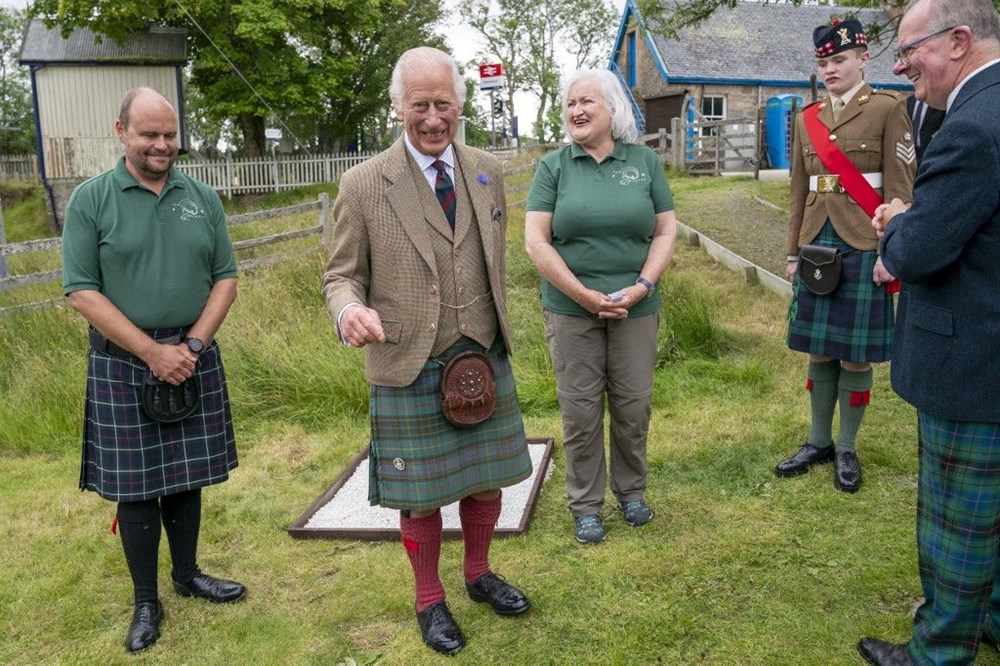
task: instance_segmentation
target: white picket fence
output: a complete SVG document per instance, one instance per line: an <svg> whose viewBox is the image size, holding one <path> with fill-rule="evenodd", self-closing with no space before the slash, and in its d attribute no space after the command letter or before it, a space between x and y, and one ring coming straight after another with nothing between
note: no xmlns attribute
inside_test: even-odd
<svg viewBox="0 0 1000 666"><path fill-rule="evenodd" d="M362 153L303 156L284 156L231 159L201 160L196 161L183 159L177 162L177 168L189 175L207 184L224 196L230 197L237 194L275 192L316 184L337 182L346 170L372 157L377 152L360 152Z"/></svg>
<svg viewBox="0 0 1000 666"><path fill-rule="evenodd" d="M316 184L337 182L347 169L368 159L377 152L299 156L281 155L251 158L196 159L182 156L177 163L177 168L189 175L208 184L223 196L230 197L237 194L274 192ZM120 156L120 146L110 144L102 139L88 142L85 138L78 138L73 142L74 150L52 151L52 160L47 169L50 177L65 178L98 174L111 167ZM39 176L37 157L33 155L0 155L0 182L38 182Z"/></svg>
<svg viewBox="0 0 1000 666"><path fill-rule="evenodd" d="M39 178L36 155L0 155L0 182L37 182Z"/></svg>

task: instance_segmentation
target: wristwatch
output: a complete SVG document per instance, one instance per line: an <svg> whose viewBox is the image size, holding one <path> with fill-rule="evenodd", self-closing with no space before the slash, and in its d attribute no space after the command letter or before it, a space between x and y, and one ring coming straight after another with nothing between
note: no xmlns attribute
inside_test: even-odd
<svg viewBox="0 0 1000 666"><path fill-rule="evenodd" d="M200 355L204 348L204 344L203 341L197 338L189 337L184 338L184 342L191 352L195 353L196 355Z"/></svg>
<svg viewBox="0 0 1000 666"><path fill-rule="evenodd" d="M655 285L647 279L640 275L636 280L634 284L643 286L647 291L647 298L653 294L655 290Z"/></svg>

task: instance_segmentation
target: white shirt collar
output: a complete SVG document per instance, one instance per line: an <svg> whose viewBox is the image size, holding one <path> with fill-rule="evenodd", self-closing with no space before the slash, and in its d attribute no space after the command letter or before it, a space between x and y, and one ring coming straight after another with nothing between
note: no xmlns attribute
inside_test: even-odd
<svg viewBox="0 0 1000 666"><path fill-rule="evenodd" d="M960 82L950 94L947 100L946 109L946 113L949 111L955 99L962 88L972 77L989 67L1000 62L1000 58L996 58L986 63L969 74Z"/></svg>
<svg viewBox="0 0 1000 666"><path fill-rule="evenodd" d="M440 157L435 157L421 153L411 142L407 133L404 130L404 137L405 145L409 153L415 160L422 171L429 169L434 162L439 159L445 163L449 170L453 175L455 162L453 145L449 144Z"/></svg>

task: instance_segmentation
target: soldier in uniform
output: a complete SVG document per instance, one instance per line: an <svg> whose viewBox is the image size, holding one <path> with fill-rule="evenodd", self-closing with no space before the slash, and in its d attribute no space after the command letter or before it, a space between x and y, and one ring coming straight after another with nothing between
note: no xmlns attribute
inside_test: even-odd
<svg viewBox="0 0 1000 666"><path fill-rule="evenodd" d="M853 19L816 27L813 36L818 73L830 95L805 108L796 118L791 175L790 210L786 246L788 279L794 284L789 313L788 347L809 354L807 389L810 395L811 427L805 444L793 455L776 465L778 476L803 475L814 464L835 461L834 486L843 492L856 492L862 480L856 451L856 437L869 401L872 384L872 362L889 361L894 320L892 293L895 279L885 269L877 253L878 240L871 227L872 212L879 203L896 198L909 202L916 162L910 122L902 94L875 90L862 79L870 56L861 24ZM799 273L800 253L804 245L837 248L843 271L835 292L819 296L804 285ZM836 403L840 403L840 430L835 444L831 433Z"/></svg>

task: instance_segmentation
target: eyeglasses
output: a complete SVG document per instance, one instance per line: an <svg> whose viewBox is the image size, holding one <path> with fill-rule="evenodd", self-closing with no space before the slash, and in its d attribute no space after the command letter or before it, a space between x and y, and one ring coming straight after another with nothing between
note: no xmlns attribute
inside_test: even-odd
<svg viewBox="0 0 1000 666"><path fill-rule="evenodd" d="M915 51L925 43L934 38L946 34L958 26L950 26L919 39L913 41L905 45L900 46L894 53L895 61L902 62L904 66L908 66L910 58Z"/></svg>

